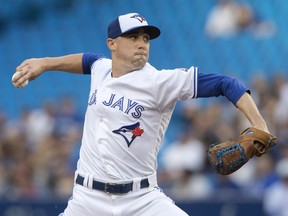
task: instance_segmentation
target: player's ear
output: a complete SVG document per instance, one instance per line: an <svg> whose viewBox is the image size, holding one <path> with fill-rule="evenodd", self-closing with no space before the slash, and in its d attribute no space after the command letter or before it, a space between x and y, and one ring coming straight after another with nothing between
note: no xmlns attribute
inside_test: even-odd
<svg viewBox="0 0 288 216"><path fill-rule="evenodd" d="M108 38L107 41L107 45L110 50L111 51L115 50L116 44L114 39Z"/></svg>

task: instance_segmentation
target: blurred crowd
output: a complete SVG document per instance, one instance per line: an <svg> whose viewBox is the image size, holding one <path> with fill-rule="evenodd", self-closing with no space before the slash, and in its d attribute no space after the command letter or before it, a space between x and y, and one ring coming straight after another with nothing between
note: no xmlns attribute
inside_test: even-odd
<svg viewBox="0 0 288 216"><path fill-rule="evenodd" d="M280 73L268 79L262 76L255 76L249 85L253 96L262 114L266 120L270 131L278 137L278 144L266 155L259 158L253 158L237 172L228 176L218 176L208 163L206 152L208 145L226 140L236 135L242 130L249 126L245 117L229 102L224 97L199 100L191 100L179 103L175 111L168 133L177 133L174 139L165 139L159 154L159 184L168 195L178 200L191 200L208 199L212 197L223 199L247 197L261 199L271 187L288 177L288 167L277 168L278 164L288 159L288 115L287 111L288 103L288 83L284 73ZM23 109L21 116L16 119L8 119L2 111L0 117L0 200L36 199L57 198L68 198L71 194L73 183L73 177L77 162L81 139L84 114L77 111L74 100L70 97L64 97L57 102L45 101L42 106L37 109ZM176 120L179 124L173 124Z"/></svg>
<svg viewBox="0 0 288 216"><path fill-rule="evenodd" d="M73 184L73 177L76 166L81 141L83 118L76 110L75 101L70 97L66 96L57 102L45 101L40 109L30 109L24 108L19 119L8 119L3 112L0 115L0 199L5 199L9 200L66 197L70 195Z"/></svg>

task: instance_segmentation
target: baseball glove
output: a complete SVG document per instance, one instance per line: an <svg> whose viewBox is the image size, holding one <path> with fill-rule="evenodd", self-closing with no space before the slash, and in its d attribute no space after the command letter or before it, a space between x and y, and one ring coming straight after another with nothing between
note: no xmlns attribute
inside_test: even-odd
<svg viewBox="0 0 288 216"><path fill-rule="evenodd" d="M215 144L211 144L208 148L208 159L213 168L217 171L216 172L222 175L227 175L233 173L239 169L255 155L259 157L264 154L272 147L276 145L276 137L268 133L258 129L250 127L243 131L235 138L222 143Z"/></svg>

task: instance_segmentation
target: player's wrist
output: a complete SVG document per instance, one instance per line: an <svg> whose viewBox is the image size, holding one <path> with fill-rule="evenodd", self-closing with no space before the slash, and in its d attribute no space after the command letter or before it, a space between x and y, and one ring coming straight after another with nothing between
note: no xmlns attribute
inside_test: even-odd
<svg viewBox="0 0 288 216"><path fill-rule="evenodd" d="M41 61L40 64L40 68L42 72L42 73L49 70L55 70L53 69L57 67L53 64L55 64L53 60L53 58L49 57L46 57L38 59Z"/></svg>
<svg viewBox="0 0 288 216"><path fill-rule="evenodd" d="M270 133L268 129L267 125L265 121L262 117L259 117L258 119L253 122L252 121L252 125L253 127L266 132L269 133Z"/></svg>

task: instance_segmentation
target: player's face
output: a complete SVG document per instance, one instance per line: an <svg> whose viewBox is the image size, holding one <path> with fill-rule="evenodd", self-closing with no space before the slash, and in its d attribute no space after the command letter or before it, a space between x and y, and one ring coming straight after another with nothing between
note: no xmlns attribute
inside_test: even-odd
<svg viewBox="0 0 288 216"><path fill-rule="evenodd" d="M125 34L114 39L115 46L113 46L114 50L112 50L113 54L113 61L118 61L122 62L125 67L127 67L127 72L131 72L131 71L143 68L148 60L149 56L150 43L149 40L150 40L149 35L144 32L142 29L136 31L130 32L127 34Z"/></svg>

